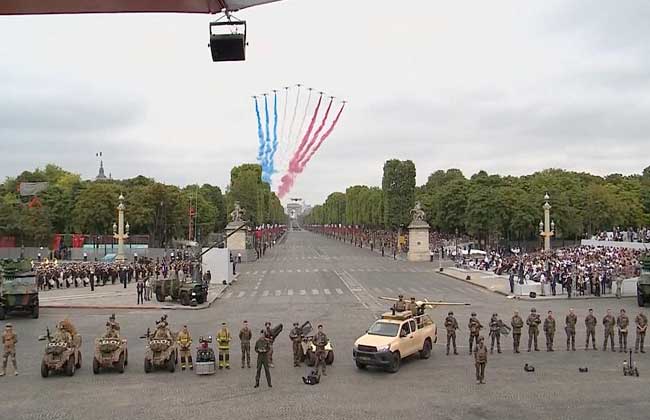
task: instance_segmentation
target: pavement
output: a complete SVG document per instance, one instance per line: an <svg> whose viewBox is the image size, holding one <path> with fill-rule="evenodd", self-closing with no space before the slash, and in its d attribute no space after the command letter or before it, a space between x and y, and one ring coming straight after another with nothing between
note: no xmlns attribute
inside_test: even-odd
<svg viewBox="0 0 650 420"><path fill-rule="evenodd" d="M438 263L409 263L381 257L365 249L354 248L309 232L291 232L284 243L273 248L260 261L240 265L240 278L211 307L199 311L87 308L43 308L39 319L16 316L9 318L18 334L17 354L20 375L0 378L3 405L2 418L29 419L85 419L218 418L311 419L364 419L382 420L436 418L443 419L647 419L649 414L650 354L633 355L642 376L635 378L622 376L623 353L581 350L585 340L584 317L590 307L601 320L607 308L625 308L633 319L639 309L633 297L616 300L553 300L533 302L511 299L438 272ZM169 313L170 327L176 331L187 324L196 342L200 335L215 334L222 322L227 322L235 338L243 320L248 320L256 337L265 321L285 326L274 346L273 388L253 388L255 369L241 369L239 343L236 337L231 350L232 369L201 377L188 371L144 373L143 366L145 343L138 338L165 313ZM429 360L408 359L396 375L374 369L358 370L351 359L352 344L390 304L379 298L398 294L472 304L452 308L460 324L458 340L460 356L445 356L444 338L441 334ZM559 321L555 352L512 353L510 336L502 337L503 354L488 355L486 385L475 384L473 357L468 356L467 322L472 311L476 312L484 326L495 311L507 320L515 309L525 316L534 305L543 316L551 309ZM318 386L305 386L301 379L306 370L292 367L291 345L288 335L291 323L308 321L323 325L334 346L335 360ZM74 377L54 376L43 380L39 371L44 345L37 337L63 317L69 317L83 337L83 364ZM93 352L92 339L102 333L108 316L114 312L129 345L129 364L124 374L109 372L94 376L90 367ZM571 304L579 317L576 352L564 351L563 318ZM440 307L427 311L440 328L449 307ZM536 366L535 373L523 372L525 362ZM596 344L602 345L602 328L599 321ZM578 373L578 367L589 367L589 373ZM540 348L544 348L544 337L540 335Z"/></svg>

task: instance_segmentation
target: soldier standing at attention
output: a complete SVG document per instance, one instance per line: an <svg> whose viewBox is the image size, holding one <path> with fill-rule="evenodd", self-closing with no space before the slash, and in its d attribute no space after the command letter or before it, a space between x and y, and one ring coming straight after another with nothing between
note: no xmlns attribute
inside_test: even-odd
<svg viewBox="0 0 650 420"><path fill-rule="evenodd" d="M399 295L398 297L398 301L393 305L393 308L395 312L402 312L406 310L406 302L404 302L403 297L403 295Z"/></svg>
<svg viewBox="0 0 650 420"><path fill-rule="evenodd" d="M412 297L411 296L410 301L408 304L408 310L411 311L412 315L415 316L420 315L418 310L418 306L414 297Z"/></svg>
<svg viewBox="0 0 650 420"><path fill-rule="evenodd" d="M0 372L0 376L5 376L7 364L9 359L12 361L15 376L18 376L16 357L16 352L15 348L17 341L17 336L13 329L12 324L8 323L5 327L2 337L3 351L2 369Z"/></svg>
<svg viewBox="0 0 650 420"><path fill-rule="evenodd" d="M636 335L635 352L638 353L640 345L640 349L641 353L645 353L644 348L644 340L648 324L648 319L646 315L641 311L635 318L636 328Z"/></svg>
<svg viewBox="0 0 650 420"><path fill-rule="evenodd" d="M524 325L523 319L520 316L518 311L514 311L514 314L511 320L511 324L513 337L513 349L514 353L520 353L519 348L520 345L521 331Z"/></svg>
<svg viewBox="0 0 650 420"><path fill-rule="evenodd" d="M626 313L625 309L621 309L620 314L617 318L616 323L618 328L619 346L619 352L627 352L627 337L628 333L629 319Z"/></svg>
<svg viewBox="0 0 650 420"><path fill-rule="evenodd" d="M567 351L569 351L571 345L571 350L575 352L575 337L576 331L577 317L574 312L574 308L569 308L569 314L565 318L565 330L567 337L567 341L566 345L567 347Z"/></svg>
<svg viewBox="0 0 650 420"><path fill-rule="evenodd" d="M136 286L137 298L137 304L143 304L144 300L144 284L142 281L138 281Z"/></svg>
<svg viewBox="0 0 650 420"><path fill-rule="evenodd" d="M548 315L544 322L543 328L545 333L547 350L549 352L553 352L554 335L556 330L556 322L553 316L552 311L548 311Z"/></svg>
<svg viewBox="0 0 650 420"><path fill-rule="evenodd" d="M219 354L219 369L223 369L223 367L230 370L229 359L229 351L231 338L231 334L226 325L226 322L222 322L222 326L221 330L217 334L216 340L217 339Z"/></svg>
<svg viewBox="0 0 650 420"><path fill-rule="evenodd" d="M248 322L244 319L243 326L240 330L239 334L239 338L241 343L241 368L244 368L246 362L248 368L250 368L250 342L252 338L252 333L248 326Z"/></svg>
<svg viewBox="0 0 650 420"><path fill-rule="evenodd" d="M271 329L271 323L267 321L265 324L265 333L269 343L269 348L267 354L268 363L270 368L274 368L273 361L273 348L274 338Z"/></svg>
<svg viewBox="0 0 650 420"><path fill-rule="evenodd" d="M184 370L186 369L186 360L188 366L190 370L193 370L193 367L191 351L192 338L190 333L189 333L187 325L184 325L181 331L178 335L177 340L179 346L179 350L181 363L181 369Z"/></svg>
<svg viewBox="0 0 650 420"><path fill-rule="evenodd" d="M589 339L591 335L593 349L596 350L595 335L595 328L597 324L597 318L593 314L593 309L590 308L588 311L588 315L585 319L586 333L587 335L585 347L585 350L588 350L589 346Z"/></svg>
<svg viewBox="0 0 650 420"><path fill-rule="evenodd" d="M484 339L481 335L478 339L476 348L474 352L475 365L476 371L476 376L477 384L484 384L485 374L485 369L487 362L487 348L484 343Z"/></svg>
<svg viewBox="0 0 650 420"><path fill-rule="evenodd" d="M469 354L472 355L473 344L475 341L478 346L478 339L480 331L482 327L481 323L476 317L476 313L472 312L468 325L469 333L470 331L469 344Z"/></svg>
<svg viewBox="0 0 650 420"><path fill-rule="evenodd" d="M326 370L326 359L327 353L325 347L329 341L327 335L323 331L323 326L318 324L318 331L314 338L314 344L316 347L316 364L315 368L317 377L322 366L322 374L327 377Z"/></svg>
<svg viewBox="0 0 650 420"><path fill-rule="evenodd" d="M501 354L500 339L501 332L500 330L503 324L502 321L498 318L498 314L494 313L490 321L489 326L490 330L491 342L490 354L493 354L494 346L496 339L497 347L497 352Z"/></svg>
<svg viewBox="0 0 650 420"><path fill-rule="evenodd" d="M615 352L614 343L614 328L616 324L616 320L612 313L611 309L607 309L607 314L603 317L604 337L604 342L603 351L607 351L608 338L611 344L611 350Z"/></svg>
<svg viewBox="0 0 650 420"><path fill-rule="evenodd" d="M294 367L298 367L300 363L302 354L302 347L301 345L303 337L302 336L302 331L299 327L299 324L296 322L293 323L293 328L290 333L289 337L292 342L293 355Z"/></svg>
<svg viewBox="0 0 650 420"><path fill-rule="evenodd" d="M267 383L268 387L272 387L271 382L271 376L269 367L268 356L268 352L270 347L270 343L265 330L261 330L260 335L255 344L255 350L257 354L257 365L255 381L255 388L259 388L259 383L261 371L261 368L264 367Z"/></svg>
<svg viewBox="0 0 650 420"><path fill-rule="evenodd" d="M531 346L534 341L534 350L539 351L537 338L539 333L538 327L541 322L540 316L536 313L536 309L532 308L530 313L526 321L526 323L528 326L529 339L528 340L528 352L532 351L531 350Z"/></svg>
<svg viewBox="0 0 650 420"><path fill-rule="evenodd" d="M446 355L449 355L450 347L450 343L453 343L453 347L454 355L458 355L457 351L456 342L456 331L459 327L458 328L458 323L456 319L453 315L453 312L450 311L447 316L444 323L447 333Z"/></svg>

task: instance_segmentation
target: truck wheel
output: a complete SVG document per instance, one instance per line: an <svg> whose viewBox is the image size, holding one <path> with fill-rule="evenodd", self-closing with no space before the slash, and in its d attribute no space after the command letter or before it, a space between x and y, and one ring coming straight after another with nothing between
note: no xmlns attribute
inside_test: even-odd
<svg viewBox="0 0 650 420"><path fill-rule="evenodd" d="M156 300L159 302L164 302L165 300L165 296L160 291L156 291Z"/></svg>
<svg viewBox="0 0 650 420"><path fill-rule="evenodd" d="M65 365L65 374L68 376L73 376L75 372L75 366L74 357L72 356L71 355Z"/></svg>
<svg viewBox="0 0 650 420"><path fill-rule="evenodd" d="M81 352L78 352L77 364L76 362L75 367L76 369L80 369L82 365L82 357Z"/></svg>
<svg viewBox="0 0 650 420"><path fill-rule="evenodd" d="M145 373L150 373L152 370L152 366L151 361L145 358L144 363L144 369Z"/></svg>
<svg viewBox="0 0 650 420"><path fill-rule="evenodd" d="M358 369L365 370L367 367L367 365L358 361L355 361L356 366Z"/></svg>
<svg viewBox="0 0 650 420"><path fill-rule="evenodd" d="M43 361L42 360L41 369L41 375L43 378L47 378L49 374L49 370L45 362Z"/></svg>
<svg viewBox="0 0 650 420"><path fill-rule="evenodd" d="M420 352L420 358L423 359L427 359L430 357L431 353L432 346L430 340L427 338L424 343L423 348Z"/></svg>
<svg viewBox="0 0 650 420"><path fill-rule="evenodd" d="M124 373L125 361L125 355L126 354L122 353L121 354L116 365L117 371L120 373Z"/></svg>
<svg viewBox="0 0 650 420"><path fill-rule="evenodd" d="M199 294L196 299L198 304L202 304L205 303L207 296L202 295L204 294Z"/></svg>
<svg viewBox="0 0 650 420"><path fill-rule="evenodd" d="M128 350L125 350L125 366L128 366Z"/></svg>
<svg viewBox="0 0 650 420"><path fill-rule="evenodd" d="M644 299L642 294L637 290L637 302L640 307L644 307L645 305Z"/></svg>
<svg viewBox="0 0 650 420"><path fill-rule="evenodd" d="M393 358L391 364L387 369L387 371L391 373L395 373L399 371L401 361L401 357L399 352L394 352L393 354Z"/></svg>
<svg viewBox="0 0 650 420"><path fill-rule="evenodd" d="M188 306L190 303L190 299L188 293L184 292L180 294L180 301L183 306Z"/></svg>
<svg viewBox="0 0 650 420"><path fill-rule="evenodd" d="M327 355L325 361L327 366L328 365L332 365L334 360L334 355L333 351L329 351Z"/></svg>
<svg viewBox="0 0 650 420"><path fill-rule="evenodd" d="M33 319L38 319L39 317L39 306L37 305L33 307L31 316L32 316Z"/></svg>
<svg viewBox="0 0 650 420"><path fill-rule="evenodd" d="M98 374L100 370L99 363L96 358L93 358L93 360L92 369L94 374Z"/></svg>

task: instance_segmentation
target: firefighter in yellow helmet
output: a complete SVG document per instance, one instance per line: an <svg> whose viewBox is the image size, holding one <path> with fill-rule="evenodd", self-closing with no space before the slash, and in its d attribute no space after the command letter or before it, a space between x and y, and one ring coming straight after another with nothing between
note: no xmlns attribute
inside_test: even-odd
<svg viewBox="0 0 650 420"><path fill-rule="evenodd" d="M219 369L224 369L222 368L230 369L229 358L229 353L231 337L231 334L227 327L226 322L223 322L221 329L217 333L216 337L219 355Z"/></svg>
<svg viewBox="0 0 650 420"><path fill-rule="evenodd" d="M187 326L188 325L184 325L182 329L179 333L177 337L177 342L179 346L179 350L181 363L181 369L185 371L186 365L186 360L190 370L193 370L193 365L191 351L192 338Z"/></svg>

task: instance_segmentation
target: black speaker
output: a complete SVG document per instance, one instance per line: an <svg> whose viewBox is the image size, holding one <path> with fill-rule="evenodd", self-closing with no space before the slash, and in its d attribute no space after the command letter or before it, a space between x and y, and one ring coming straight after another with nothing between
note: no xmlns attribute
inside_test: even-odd
<svg viewBox="0 0 650 420"><path fill-rule="evenodd" d="M211 34L210 39L210 48L213 62L226 61L241 61L245 60L245 51L246 43L244 34Z"/></svg>

